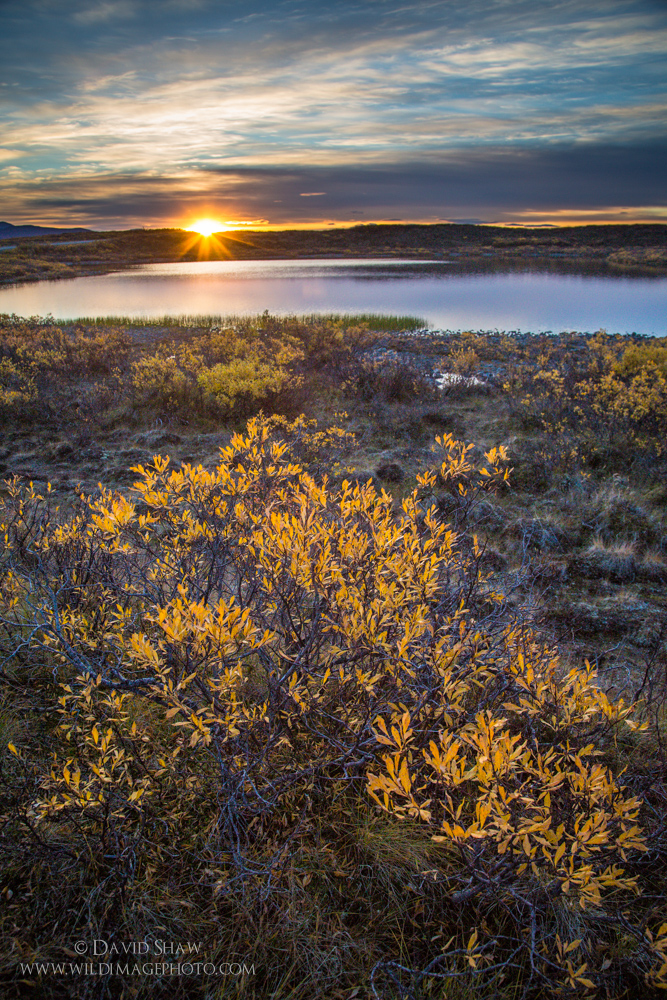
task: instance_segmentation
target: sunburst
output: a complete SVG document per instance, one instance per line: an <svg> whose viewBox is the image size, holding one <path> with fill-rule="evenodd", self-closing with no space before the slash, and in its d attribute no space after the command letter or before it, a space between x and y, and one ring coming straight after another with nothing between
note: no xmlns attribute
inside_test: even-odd
<svg viewBox="0 0 667 1000"><path fill-rule="evenodd" d="M180 248L179 255L184 257L196 254L197 259L204 261L233 259L235 255L230 248L230 243L234 245L243 244L247 242L238 232L230 236L230 231L245 223L228 220L224 223L220 220L206 217L198 219L183 231L189 234L184 240Z"/></svg>
<svg viewBox="0 0 667 1000"><path fill-rule="evenodd" d="M206 238L208 238L214 234L222 231L226 227L219 220L208 218L202 218L194 222L187 230L197 233Z"/></svg>

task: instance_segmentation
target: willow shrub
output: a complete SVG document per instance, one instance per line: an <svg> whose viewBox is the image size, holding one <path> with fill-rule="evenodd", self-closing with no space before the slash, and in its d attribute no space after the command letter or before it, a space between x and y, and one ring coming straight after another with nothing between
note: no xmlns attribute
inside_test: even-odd
<svg viewBox="0 0 667 1000"><path fill-rule="evenodd" d="M0 356L10 358L14 364L32 373L53 374L63 377L78 375L108 376L127 359L132 343L126 331L113 326L101 331L77 327L65 330L47 321L23 320L19 317L2 317L0 321Z"/></svg>
<svg viewBox="0 0 667 1000"><path fill-rule="evenodd" d="M607 460L615 451L629 460L664 461L664 442L667 429L667 349L661 344L624 344L624 338L608 336L602 331L576 348L574 360L556 339L551 346L547 345L537 359L537 370L529 364L516 367L505 387L519 402L519 411L526 422L540 428L547 436L542 444L543 456L555 467L574 467L586 462L593 456Z"/></svg>
<svg viewBox="0 0 667 1000"><path fill-rule="evenodd" d="M0 358L0 413L15 413L18 408L24 408L35 401L37 394L34 377L25 370L20 368L8 358Z"/></svg>
<svg viewBox="0 0 667 1000"><path fill-rule="evenodd" d="M302 353L290 338L282 342L268 336L261 338L256 330L245 331L246 336L240 336L236 330L215 328L201 336L194 344L165 343L157 351L142 358L132 365L132 385L135 398L138 402L161 406L170 411L211 411L218 414L242 416L255 411L263 404L275 403L281 393L292 394L302 386L303 378L293 373L293 363L301 359Z"/></svg>
<svg viewBox="0 0 667 1000"><path fill-rule="evenodd" d="M55 840L88 864L95 860L108 894L114 872L122 874L122 907L147 912L161 877L173 884L180 859L187 857L187 885L207 888L214 899L245 898L260 886L261 906L273 899L278 914L305 818L340 796L366 797L396 825L415 824L432 835L437 860L419 884L438 883L447 904L423 916L423 941L441 939L421 968L397 970L394 953L385 949L368 975L376 996L386 972L401 996L398 975L410 974L413 989L452 976L509 976L537 995L577 995L605 984L610 996L625 969L653 984L667 985L667 926L632 925L629 945L614 946L639 884L625 868L646 849L638 818L640 803L599 756L604 740L633 725L628 706L608 700L588 667L564 672L531 632L512 623L503 597L480 571L480 550L474 536L457 537L425 498L443 481L467 499L507 483L506 452L498 447L476 468L469 448L447 436L439 440L440 460L398 507L387 493L345 482L338 492L309 474L261 417L221 451L218 467L172 467L158 455L148 468L139 467L131 498L108 490L63 513L32 489L12 483L3 512L2 602L4 683L45 699L51 757L40 756L29 741L9 745L10 769L28 776L8 822L20 825L44 847ZM294 884L303 894L311 875Z"/></svg>
<svg viewBox="0 0 667 1000"><path fill-rule="evenodd" d="M24 422L42 418L53 409L62 411L63 389L75 379L80 386L82 376L101 377L108 382L106 393L112 392L117 386L120 374L117 366L123 364L129 352L130 342L126 332L113 328L95 334L77 327L67 332L46 322L29 321L14 317L0 318L0 418L15 419L19 409ZM81 392L79 402L80 416L87 412L91 397L105 395L105 388L92 383L86 392Z"/></svg>

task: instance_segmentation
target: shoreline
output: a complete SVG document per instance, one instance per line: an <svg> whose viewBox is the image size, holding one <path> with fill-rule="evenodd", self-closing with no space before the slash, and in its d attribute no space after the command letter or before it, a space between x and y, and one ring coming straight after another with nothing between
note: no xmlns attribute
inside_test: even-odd
<svg viewBox="0 0 667 1000"><path fill-rule="evenodd" d="M194 238L192 233L181 230L139 230L99 232L91 240L77 241L44 236L0 239L0 285L108 274L139 264L227 260L231 261L397 259L409 256L425 262L444 261L506 267L542 263L546 265L603 266L625 273L641 273L659 276L667 273L667 224L620 226L596 226L510 231L501 227L464 225L394 225L362 226L333 231L322 230L266 232L224 232L208 239Z"/></svg>

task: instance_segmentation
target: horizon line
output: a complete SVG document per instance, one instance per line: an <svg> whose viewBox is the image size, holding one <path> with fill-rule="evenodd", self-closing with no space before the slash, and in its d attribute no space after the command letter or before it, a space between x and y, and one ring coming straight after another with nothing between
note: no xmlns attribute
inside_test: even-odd
<svg viewBox="0 0 667 1000"><path fill-rule="evenodd" d="M663 220L639 217L635 219L613 220L571 220L555 222L534 222L463 220L370 220L361 222L357 220L333 223L289 223L242 225L224 225L210 235L223 235L227 233L261 233L297 231L326 232L343 229L366 228L375 226L392 227L419 226L426 228L442 226L509 229L520 230L552 230L589 227L632 226L667 226L667 217ZM194 232L185 225L165 224L122 225L115 228L99 228L79 222L70 223L38 222L10 222L0 219L0 225L18 229L30 227L46 229L54 231L74 230L104 233L109 232L157 232L167 230L185 232Z"/></svg>

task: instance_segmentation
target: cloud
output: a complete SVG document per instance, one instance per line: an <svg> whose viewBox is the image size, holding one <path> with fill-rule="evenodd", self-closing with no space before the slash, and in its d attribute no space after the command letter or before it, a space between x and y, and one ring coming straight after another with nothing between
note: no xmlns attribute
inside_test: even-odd
<svg viewBox="0 0 667 1000"><path fill-rule="evenodd" d="M60 183L75 190L82 179L81 212L85 212L89 178L101 192L111 177L136 178L135 191L176 186L186 200L236 197L254 200L263 168L277 188L259 211L230 205L233 217L266 217L279 201L300 220L323 210L316 200L326 195L326 210L370 211L373 205L390 215L455 210L462 217L478 217L482 207L505 196L520 208L522 197L548 208L550 186L530 176L531 163L552 182L554 204L563 205L567 192L551 166L562 156L565 173L575 170L572 198L589 189L588 175L597 175L616 206L637 203L638 160L647 155L646 170L653 170L652 143L667 135L667 91L663 53L667 47L667 8L653 0L555 0L547 5L528 0L469 0L465 5L434 0L322 0L315 7L300 0L249 0L242 9L232 0L162 0L158 19L154 0L4 0L0 72L12 86L2 89L7 109L0 142L20 156L28 190L56 191ZM657 199L654 173L649 188L646 204ZM351 180L357 170L364 174L358 191ZM611 166L597 155L610 149Z"/></svg>
<svg viewBox="0 0 667 1000"><path fill-rule="evenodd" d="M66 218L78 223L109 228L115 225L182 225L189 219L206 216L224 219L266 220L274 225L340 222L362 217L370 220L409 219L424 221L457 220L540 222L567 220L590 221L621 218L662 219L667 215L664 169L667 142L658 142L640 147L573 145L542 149L468 150L411 161L377 164L192 169L176 174L118 172L99 176L93 172L51 177L7 179L0 195L0 217L19 213L21 220ZM301 197L310 191L327 191L326 207L316 198Z"/></svg>
<svg viewBox="0 0 667 1000"><path fill-rule="evenodd" d="M72 20L79 25L93 25L107 22L114 19L135 17L136 12L135 5L127 0L107 0L90 5L72 14Z"/></svg>
<svg viewBox="0 0 667 1000"><path fill-rule="evenodd" d="M0 148L0 162L11 160L15 160L25 155L23 151L4 148Z"/></svg>

